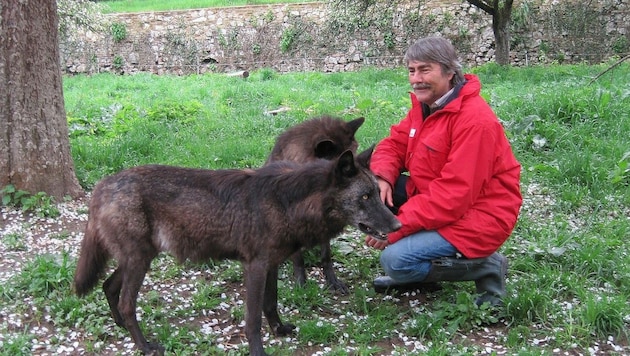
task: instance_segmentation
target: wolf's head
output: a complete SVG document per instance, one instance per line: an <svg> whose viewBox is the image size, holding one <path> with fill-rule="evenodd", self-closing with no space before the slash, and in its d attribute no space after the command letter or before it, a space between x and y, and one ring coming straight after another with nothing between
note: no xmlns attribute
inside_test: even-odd
<svg viewBox="0 0 630 356"><path fill-rule="evenodd" d="M347 122L341 119L330 116L322 116L317 118L313 118L291 127L277 137L276 142L268 159L267 164L273 161L288 160L300 163L305 163L314 161L318 159L323 159L332 160L340 156L344 151L349 150L355 153L358 147L355 137L356 132L363 123L365 119L361 117Z"/></svg>
<svg viewBox="0 0 630 356"><path fill-rule="evenodd" d="M338 213L346 217L348 224L357 228L361 231L378 239L386 239L388 233L398 230L402 225L382 201L380 197L378 185L375 177L368 168L369 161L374 146L364 151L355 158L353 153L349 150L342 153L335 161L335 179L338 189L335 208Z"/></svg>
<svg viewBox="0 0 630 356"><path fill-rule="evenodd" d="M331 160L336 158L345 151L350 149L354 154L359 146L355 138L356 131L364 123L364 118L362 117L346 122L340 119L324 116L319 119L320 129L319 136L314 143L313 153L314 157Z"/></svg>

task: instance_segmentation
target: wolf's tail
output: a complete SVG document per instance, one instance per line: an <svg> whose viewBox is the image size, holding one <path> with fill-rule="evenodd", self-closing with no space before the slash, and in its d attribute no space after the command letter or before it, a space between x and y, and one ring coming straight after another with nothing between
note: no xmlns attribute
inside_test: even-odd
<svg viewBox="0 0 630 356"><path fill-rule="evenodd" d="M105 249L101 247L98 241L98 235L93 222L88 220L85 235L81 245L81 249L74 278L74 288L77 295L81 297L84 296L94 288L102 274L109 259L109 255Z"/></svg>

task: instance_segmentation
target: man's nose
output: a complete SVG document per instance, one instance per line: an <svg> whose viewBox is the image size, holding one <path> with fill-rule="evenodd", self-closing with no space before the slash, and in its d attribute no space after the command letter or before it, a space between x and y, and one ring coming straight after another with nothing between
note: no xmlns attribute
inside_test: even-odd
<svg viewBox="0 0 630 356"><path fill-rule="evenodd" d="M414 83L418 83L423 82L423 76L418 72L413 72L415 73L411 73L409 77L410 82Z"/></svg>

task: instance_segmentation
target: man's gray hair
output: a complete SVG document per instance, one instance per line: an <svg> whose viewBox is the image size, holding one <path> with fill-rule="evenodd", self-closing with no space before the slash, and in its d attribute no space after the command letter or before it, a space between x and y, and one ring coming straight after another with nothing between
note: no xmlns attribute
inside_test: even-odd
<svg viewBox="0 0 630 356"><path fill-rule="evenodd" d="M442 37L427 37L418 40L409 47L405 55L404 60L408 65L410 61L432 62L440 64L444 73L455 73L451 81L453 87L465 81L464 77L461 64L460 64L456 50L450 41Z"/></svg>

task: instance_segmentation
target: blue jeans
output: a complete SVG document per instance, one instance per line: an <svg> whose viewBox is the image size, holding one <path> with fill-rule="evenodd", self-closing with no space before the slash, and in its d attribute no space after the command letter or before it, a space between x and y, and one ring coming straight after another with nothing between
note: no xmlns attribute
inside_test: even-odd
<svg viewBox="0 0 630 356"><path fill-rule="evenodd" d="M420 231L404 238L389 246L381 252L380 261L382 266L387 275L397 282L402 283L420 282L425 279L429 272L431 267L431 261L443 257L454 257L458 251L436 231ZM394 214L398 214L398 208L407 201L407 196L405 188L408 178L406 175L401 175L397 180L393 189L393 195L394 207L390 208Z"/></svg>
<svg viewBox="0 0 630 356"><path fill-rule="evenodd" d="M443 257L454 257L458 252L456 248L435 231L421 231L403 238L395 243L388 246L382 252L380 256L380 262L386 274L397 282L402 283L420 282L426 278L431 268L431 261Z"/></svg>

